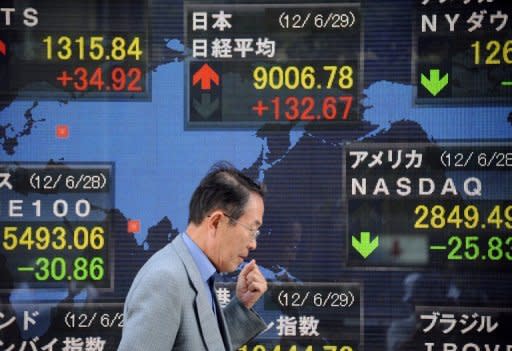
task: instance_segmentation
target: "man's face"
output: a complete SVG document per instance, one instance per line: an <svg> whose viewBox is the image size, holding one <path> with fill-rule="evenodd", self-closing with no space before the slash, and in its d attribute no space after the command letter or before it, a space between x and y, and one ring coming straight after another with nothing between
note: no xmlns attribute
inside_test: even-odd
<svg viewBox="0 0 512 351"><path fill-rule="evenodd" d="M233 272L248 256L250 251L256 249L256 242L252 234L262 225L264 208L263 200L257 193L251 193L242 216L236 220L238 223L230 223L230 218L224 215L219 225L217 239L217 253L214 260L217 269L221 272Z"/></svg>

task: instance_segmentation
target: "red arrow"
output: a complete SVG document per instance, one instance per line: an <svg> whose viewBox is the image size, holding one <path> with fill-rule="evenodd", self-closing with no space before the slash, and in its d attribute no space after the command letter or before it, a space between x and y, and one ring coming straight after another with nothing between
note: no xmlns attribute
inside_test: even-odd
<svg viewBox="0 0 512 351"><path fill-rule="evenodd" d="M7 49L5 44L1 39L0 41L0 53L4 55L5 57Z"/></svg>
<svg viewBox="0 0 512 351"><path fill-rule="evenodd" d="M219 86L219 75L207 64L203 64L198 71L194 73L193 78L193 85L195 85L199 82L201 82L201 90L211 90L211 82L215 83L215 85Z"/></svg>

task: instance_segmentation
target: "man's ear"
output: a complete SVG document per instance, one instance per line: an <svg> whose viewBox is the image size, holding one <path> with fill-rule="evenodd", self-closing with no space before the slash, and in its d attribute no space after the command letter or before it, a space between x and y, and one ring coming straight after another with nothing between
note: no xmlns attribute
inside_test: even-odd
<svg viewBox="0 0 512 351"><path fill-rule="evenodd" d="M207 217L208 221L208 229L214 231L216 231L218 227L223 216L224 216L222 211L218 210L214 211Z"/></svg>

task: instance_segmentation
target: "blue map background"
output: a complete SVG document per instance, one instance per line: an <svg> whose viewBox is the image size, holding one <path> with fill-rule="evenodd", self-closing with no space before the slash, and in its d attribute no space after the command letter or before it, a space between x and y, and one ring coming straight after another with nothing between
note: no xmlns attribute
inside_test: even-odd
<svg viewBox="0 0 512 351"><path fill-rule="evenodd" d="M4 153L3 160L15 162L47 161L52 160L63 162L70 161L92 162L111 161L115 162L116 178L115 203L126 217L141 220L141 230L137 237L139 243L145 239L148 228L166 216L172 217L174 225L180 230L185 230L188 201L195 186L215 161L228 160L241 169L249 168L261 157L258 173L259 180L265 181L265 172L280 162L300 141L307 133L303 126L297 126L288 134L289 144L278 156L270 155L267 138L252 130L232 130L184 131L183 62L173 62L158 67L152 75L153 83L152 102L95 102L91 108L91 102L72 101L65 103L42 101L34 109L31 101L15 101L0 113L2 124L9 124L6 137L11 137L23 129L25 119L21 117L29 110L36 121L29 135L18 138L19 145L15 147L12 156ZM365 108L363 120L377 127L360 135L357 139L362 140L387 131L396 123L406 121L417 123L424 131L428 139L433 141L448 140L504 140L512 137L512 124L507 120L510 107L418 107L411 104L414 95L412 86L380 80L365 89L362 103ZM62 140L55 139L55 125L68 124L70 128L70 138ZM315 137L327 142L319 133Z"/></svg>

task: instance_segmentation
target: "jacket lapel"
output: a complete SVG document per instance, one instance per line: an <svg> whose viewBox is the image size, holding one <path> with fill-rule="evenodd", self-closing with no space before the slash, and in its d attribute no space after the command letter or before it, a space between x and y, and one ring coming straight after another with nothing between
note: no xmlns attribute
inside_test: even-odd
<svg viewBox="0 0 512 351"><path fill-rule="evenodd" d="M219 303L215 293L215 297L214 300L217 313L218 317L218 323L223 342L224 342L225 347L227 345L231 345L230 340L230 338L228 330L224 316L222 308ZM230 347L226 347L227 350Z"/></svg>
<svg viewBox="0 0 512 351"><path fill-rule="evenodd" d="M211 292L206 291L200 274L192 257L189 252L187 247L184 242L181 235L173 240L172 244L176 253L180 258L184 264L185 269L189 278L189 281L196 294L194 301L194 307L196 316L203 339L204 343L208 349L214 351L225 350L223 337L220 331L216 316L212 310L208 294ZM220 307L215 298L217 311L222 315Z"/></svg>

